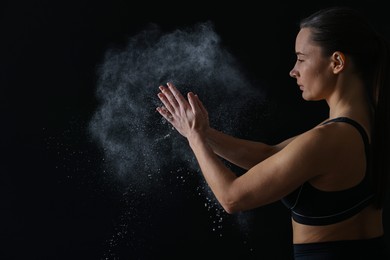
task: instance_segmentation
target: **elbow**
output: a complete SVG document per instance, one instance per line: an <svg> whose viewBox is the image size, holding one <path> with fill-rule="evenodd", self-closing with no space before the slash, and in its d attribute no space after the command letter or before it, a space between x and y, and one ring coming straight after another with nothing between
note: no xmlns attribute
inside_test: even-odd
<svg viewBox="0 0 390 260"><path fill-rule="evenodd" d="M221 198L220 203L225 212L229 214L233 214L238 212L241 210L239 206L241 205L237 199L237 198L232 197L228 196L223 197L225 198Z"/></svg>
<svg viewBox="0 0 390 260"><path fill-rule="evenodd" d="M237 213L237 209L236 211L234 208L226 206L227 205L222 205L223 208L225 212L231 215L235 213Z"/></svg>
<svg viewBox="0 0 390 260"><path fill-rule="evenodd" d="M264 200L260 200L259 196L254 196L251 192L242 189L238 189L232 186L228 189L218 197L220 204L226 213L233 214L252 209L259 206L264 205Z"/></svg>

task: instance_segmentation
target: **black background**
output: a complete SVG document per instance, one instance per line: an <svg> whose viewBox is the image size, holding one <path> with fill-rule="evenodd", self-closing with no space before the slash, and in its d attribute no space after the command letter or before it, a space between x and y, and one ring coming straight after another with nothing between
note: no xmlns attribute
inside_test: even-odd
<svg viewBox="0 0 390 260"><path fill-rule="evenodd" d="M212 20L224 46L239 60L251 80L266 82L270 87L267 93L278 104L265 122L253 121L254 128L262 128L262 136L256 136L256 130L246 132L248 136L272 143L307 129L326 117L326 108L323 103L304 102L294 82L287 74L295 62L294 43L298 20L321 7L337 4L354 6L366 13L381 32L390 37L390 21L385 6L369 0L358 4L353 1L327 1L323 3L274 2L270 3L260 2L255 5L182 2L177 4L123 1L17 1L3 2L0 11L1 90L0 95L1 120L0 213L2 217L0 235L2 241L0 245L2 259L180 259L215 256L227 259L291 259L291 231L288 212L279 202L245 213L246 225L236 223L240 217L223 214L223 229L213 231L212 214L204 205L204 198L195 195L191 185L172 183L172 187L147 194L146 199L139 195L129 198L101 164L102 154L86 133L87 125L97 106L95 95L97 75L96 68L108 48L124 46L129 37L141 31L151 22L158 24L167 32L199 22Z"/></svg>

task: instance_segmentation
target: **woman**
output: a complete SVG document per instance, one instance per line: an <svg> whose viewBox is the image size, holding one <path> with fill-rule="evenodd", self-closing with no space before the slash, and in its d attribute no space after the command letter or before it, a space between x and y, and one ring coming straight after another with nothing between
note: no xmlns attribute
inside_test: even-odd
<svg viewBox="0 0 390 260"><path fill-rule="evenodd" d="M280 200L291 210L292 218L294 253L295 259L386 259L382 218L389 159L389 68L389 47L385 40L376 33L362 16L352 9L337 7L321 10L302 20L295 44L297 60L290 74L296 81L306 101L325 100L329 107L329 119L310 130L273 146L262 143L234 138L214 129L209 126L208 113L199 98L191 92L184 98L172 83L160 87L159 97L164 105L156 110L182 135L186 137L208 184L225 211L229 213L248 210ZM244 174L238 176L223 164L219 156L247 170Z"/></svg>

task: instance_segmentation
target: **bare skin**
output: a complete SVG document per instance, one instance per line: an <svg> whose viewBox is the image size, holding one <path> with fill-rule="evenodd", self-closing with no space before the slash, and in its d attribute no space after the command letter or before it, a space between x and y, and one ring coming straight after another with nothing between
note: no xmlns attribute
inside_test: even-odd
<svg viewBox="0 0 390 260"><path fill-rule="evenodd" d="M156 110L173 125L179 133L187 139L208 184L226 212L231 213L251 209L277 201L293 191L303 183L308 181L315 187L322 190L331 191L346 189L356 185L364 178L366 164L363 141L358 131L348 124L338 123L320 125L306 132L273 146L262 143L239 139L222 133L209 126L208 113L199 98L190 92L185 99L173 84L169 83L161 87L158 96L164 105ZM343 53L335 52L329 58L321 55L321 49L310 41L310 29L302 29L297 35L295 48L298 59L289 75L296 79L305 100L326 100L329 107L329 119L344 116L354 119L362 125L369 135L371 128L371 110L366 99L363 84L353 70L353 65ZM339 240L344 239L360 239L377 237L383 234L382 211L368 207L357 215L340 223L324 226L310 226L297 223L292 220L294 243L302 243ZM247 170L245 174L238 176L229 169L220 161L221 157Z"/></svg>

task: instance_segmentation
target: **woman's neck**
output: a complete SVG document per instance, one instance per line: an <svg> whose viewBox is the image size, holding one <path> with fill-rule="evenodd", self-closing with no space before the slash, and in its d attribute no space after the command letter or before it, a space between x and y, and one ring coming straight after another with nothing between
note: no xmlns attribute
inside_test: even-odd
<svg viewBox="0 0 390 260"><path fill-rule="evenodd" d="M349 77L347 81L340 80L334 91L329 96L326 100L328 104L329 108L329 118L333 118L343 116L355 117L360 118L370 117L370 109L369 102L367 98L367 94L364 86L361 80L359 80L355 77Z"/></svg>

